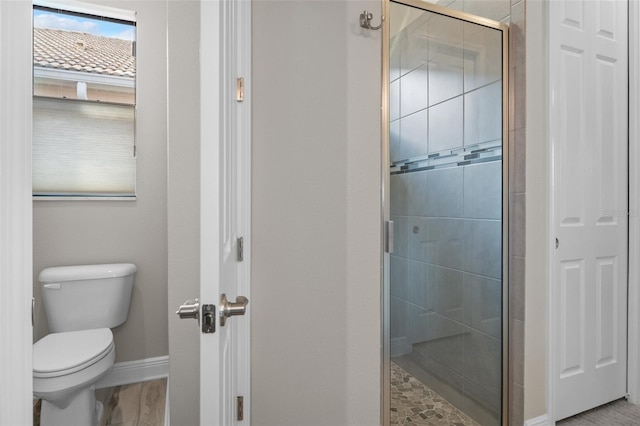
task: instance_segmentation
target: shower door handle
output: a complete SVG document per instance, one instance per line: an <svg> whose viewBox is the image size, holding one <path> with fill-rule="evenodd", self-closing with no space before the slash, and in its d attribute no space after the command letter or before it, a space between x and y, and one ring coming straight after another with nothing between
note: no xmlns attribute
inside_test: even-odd
<svg viewBox="0 0 640 426"><path fill-rule="evenodd" d="M384 251L387 253L392 254L394 245L394 222L391 220L385 222L384 243Z"/></svg>

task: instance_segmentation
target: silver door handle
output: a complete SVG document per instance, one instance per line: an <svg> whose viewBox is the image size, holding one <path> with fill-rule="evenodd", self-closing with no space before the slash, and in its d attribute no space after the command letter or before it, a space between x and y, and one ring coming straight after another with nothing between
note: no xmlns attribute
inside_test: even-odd
<svg viewBox="0 0 640 426"><path fill-rule="evenodd" d="M233 316L244 315L246 311L246 307L249 301L247 297L241 296L237 296L235 303L227 301L226 294L221 294L220 311L220 325L224 326L227 318Z"/></svg>
<svg viewBox="0 0 640 426"><path fill-rule="evenodd" d="M194 300L189 300L185 301L182 305L180 305L176 313L181 319L187 319L191 318L199 321L199 303L198 298Z"/></svg>

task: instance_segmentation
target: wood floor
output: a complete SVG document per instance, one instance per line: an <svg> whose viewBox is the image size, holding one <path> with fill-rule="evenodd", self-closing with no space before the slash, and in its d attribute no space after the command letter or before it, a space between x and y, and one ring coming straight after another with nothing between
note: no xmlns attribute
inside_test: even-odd
<svg viewBox="0 0 640 426"><path fill-rule="evenodd" d="M164 421L166 401L167 379L161 379L96 390L96 400L103 403L104 409L100 426L163 426ZM34 426L40 426L40 402L34 404Z"/></svg>

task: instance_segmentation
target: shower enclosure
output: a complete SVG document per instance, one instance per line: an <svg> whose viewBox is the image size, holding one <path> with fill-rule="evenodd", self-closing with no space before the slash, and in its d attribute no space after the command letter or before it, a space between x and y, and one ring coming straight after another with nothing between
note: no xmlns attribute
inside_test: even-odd
<svg viewBox="0 0 640 426"><path fill-rule="evenodd" d="M393 245L385 256L384 298L385 302L385 424L429 424L429 416L443 416L451 424L503 425L506 382L507 218L507 73L507 44L506 27L496 22L420 2L390 2L386 32L387 52L383 93L388 101L384 121L388 126L388 154L385 177L385 213Z"/></svg>

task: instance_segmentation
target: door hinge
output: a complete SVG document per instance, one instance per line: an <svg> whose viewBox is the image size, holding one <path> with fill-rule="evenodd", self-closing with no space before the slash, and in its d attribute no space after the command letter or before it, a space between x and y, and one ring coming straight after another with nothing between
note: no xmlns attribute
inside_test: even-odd
<svg viewBox="0 0 640 426"><path fill-rule="evenodd" d="M241 396L237 396L237 405L236 409L237 415L237 419L238 421L242 421L243 419L243 397Z"/></svg>
<svg viewBox="0 0 640 426"><path fill-rule="evenodd" d="M243 261L244 257L243 237L239 237L238 239L237 237L237 261Z"/></svg>
<svg viewBox="0 0 640 426"><path fill-rule="evenodd" d="M243 102L244 100L244 78L240 77L236 79L236 101L239 102Z"/></svg>

